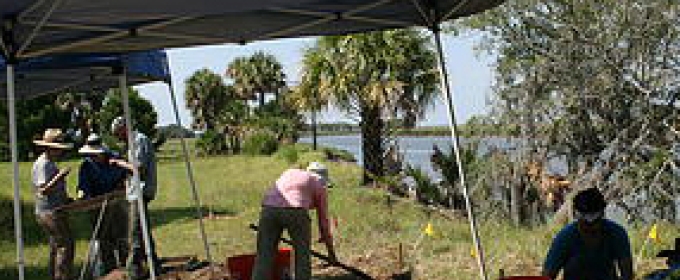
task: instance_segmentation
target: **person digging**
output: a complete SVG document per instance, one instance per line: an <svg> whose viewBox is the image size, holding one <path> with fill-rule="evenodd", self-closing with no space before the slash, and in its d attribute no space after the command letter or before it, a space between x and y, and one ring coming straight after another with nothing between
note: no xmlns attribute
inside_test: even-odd
<svg viewBox="0 0 680 280"><path fill-rule="evenodd" d="M257 234L257 254L251 280L270 280L278 246L283 230L287 231L292 241L295 258L294 280L311 280L311 222L308 211L312 209L316 209L321 237L319 241L325 243L328 253L328 259L332 262L337 262L328 217L327 188L329 184L328 172L325 166L313 161L305 170L294 168L286 170L266 193L263 199Z"/></svg>

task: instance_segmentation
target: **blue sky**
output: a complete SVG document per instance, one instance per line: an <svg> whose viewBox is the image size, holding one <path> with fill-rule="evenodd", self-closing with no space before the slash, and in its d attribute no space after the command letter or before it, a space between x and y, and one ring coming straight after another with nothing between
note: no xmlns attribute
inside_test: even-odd
<svg viewBox="0 0 680 280"><path fill-rule="evenodd" d="M184 102L184 81L196 71L203 68L207 68L219 74L223 74L228 63L237 57L251 55L258 51L264 51L273 54L282 64L288 79L292 81L297 81L300 74L302 53L305 47L311 46L314 42L314 38L302 38L252 43L245 45L223 45L176 49L168 50L169 61L173 85L178 95L178 100L182 121L185 126L190 125L191 118ZM444 35L443 40L450 82L455 94L455 104L459 122L463 122L473 115L485 113L487 109L486 102L490 93L494 70L490 67L493 62L493 57L475 52L474 46L479 37L472 35L456 36ZM154 83L136 87L141 94L152 102L159 115L159 125L165 125L175 123L168 91L168 87L161 83ZM438 101L436 105L429 110L424 120L418 124L422 125L447 125L446 111L442 101ZM344 114L332 109L323 114L321 120L325 122L343 121L348 120Z"/></svg>

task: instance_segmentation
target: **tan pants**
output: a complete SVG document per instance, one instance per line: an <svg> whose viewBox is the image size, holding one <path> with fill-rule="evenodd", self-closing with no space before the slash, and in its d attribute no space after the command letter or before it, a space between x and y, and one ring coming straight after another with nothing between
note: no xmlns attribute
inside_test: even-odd
<svg viewBox="0 0 680 280"><path fill-rule="evenodd" d="M61 214L55 214L51 213L42 213L37 215L38 222L49 236L50 255L49 260L49 272L52 280L65 280L70 279L73 262L75 246L67 215Z"/></svg>
<svg viewBox="0 0 680 280"><path fill-rule="evenodd" d="M295 280L307 280L311 279L311 221L307 209L295 208L283 208L263 207L259 222L259 228L257 236L257 255L253 272L252 280L270 280L278 250L278 245L284 229L287 230L293 244L293 248L295 256Z"/></svg>

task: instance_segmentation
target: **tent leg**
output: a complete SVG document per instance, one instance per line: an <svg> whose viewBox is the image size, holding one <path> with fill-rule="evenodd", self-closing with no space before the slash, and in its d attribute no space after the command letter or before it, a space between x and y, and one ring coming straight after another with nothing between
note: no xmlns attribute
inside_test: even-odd
<svg viewBox="0 0 680 280"><path fill-rule="evenodd" d="M464 197L468 218L475 247L480 276L484 280L488 279L485 265L483 249L481 243L474 213L466 182L465 174L461 158L460 149L460 141L459 141L453 100L453 95L448 80L448 76L443 51L439 25L432 29L434 36L436 46L438 65L441 81L441 88L444 94L446 105L449 124L451 132L451 139L454 150L455 158L457 164L460 184Z"/></svg>
<svg viewBox="0 0 680 280"><path fill-rule="evenodd" d="M204 214L203 216L202 206L195 182L194 175L186 142L184 135L181 135L180 139L184 157L187 175L189 179L193 198L196 205L196 209L199 223L199 228L204 247L206 254L207 260L211 265L213 262L212 257L203 220ZM176 97L172 82L168 82L168 85L171 96L176 123L179 127L183 127L180 119Z"/></svg>
<svg viewBox="0 0 680 280"><path fill-rule="evenodd" d="M143 196L140 186L140 176L138 168L139 164L133 154L135 150L133 136L133 131L130 106L129 101L129 94L127 88L127 80L125 72L120 77L119 84L123 99L124 113L126 124L128 148L128 157L133 165L134 167L132 182L132 189L138 208L143 236L143 241L145 245L145 250L147 257L147 262L150 274L150 280L156 280L156 274L153 257L151 253L150 234L150 230L147 226L147 214L145 210Z"/></svg>
<svg viewBox="0 0 680 280"><path fill-rule="evenodd" d="M10 131L10 137L11 157L13 172L12 182L14 191L13 199L14 213L14 223L16 240L17 258L17 263L19 280L25 280L24 267L24 254L21 206L19 179L18 155L17 144L17 131L15 105L15 94L14 65L8 63L6 67L7 77L7 95Z"/></svg>

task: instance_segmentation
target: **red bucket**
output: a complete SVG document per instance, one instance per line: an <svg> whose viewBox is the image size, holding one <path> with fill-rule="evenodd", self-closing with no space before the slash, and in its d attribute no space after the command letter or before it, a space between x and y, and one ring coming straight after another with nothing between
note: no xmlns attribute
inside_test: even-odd
<svg viewBox="0 0 680 280"><path fill-rule="evenodd" d="M230 275L236 280L250 280L255 261L255 254L248 254L244 255L240 255L227 258L227 265ZM289 274L289 270L291 263L291 254L292 250L289 248L280 248L276 257L272 280L278 280L283 279L284 275Z"/></svg>

